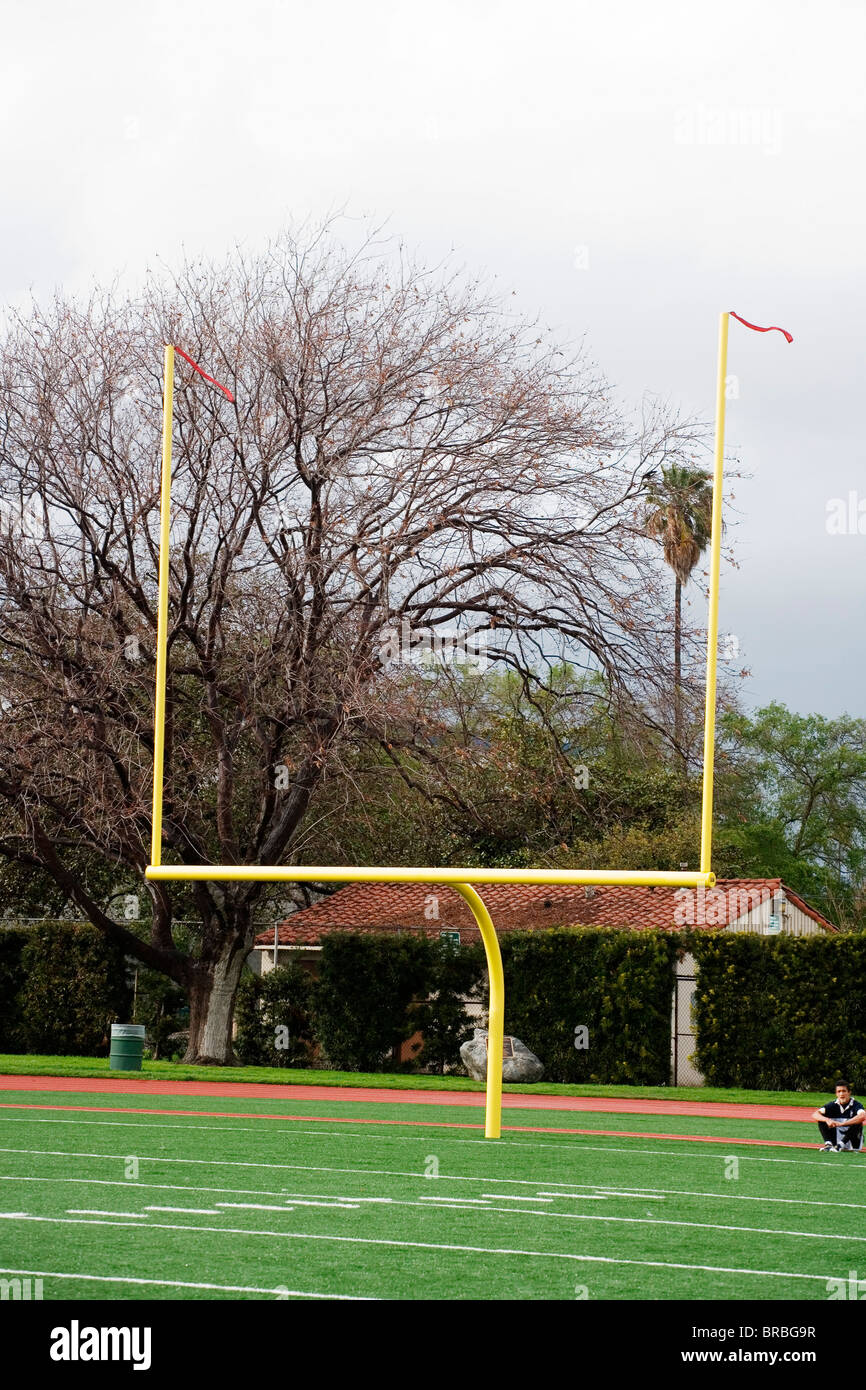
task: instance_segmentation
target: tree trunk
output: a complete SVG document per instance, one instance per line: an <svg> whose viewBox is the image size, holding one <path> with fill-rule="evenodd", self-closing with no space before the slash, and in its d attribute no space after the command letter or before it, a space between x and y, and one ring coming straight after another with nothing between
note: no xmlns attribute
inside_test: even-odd
<svg viewBox="0 0 866 1390"><path fill-rule="evenodd" d="M184 1059L186 1063L230 1065L235 1061L232 1044L232 1032L236 994L243 967L249 948L245 941L236 939L224 945L222 952L214 962L195 962L192 967L189 983L190 1019L189 1041Z"/></svg>
<svg viewBox="0 0 866 1390"><path fill-rule="evenodd" d="M677 752L684 758L681 739L682 735L681 684L681 596L682 586L678 576L675 583L674 684L674 741Z"/></svg>

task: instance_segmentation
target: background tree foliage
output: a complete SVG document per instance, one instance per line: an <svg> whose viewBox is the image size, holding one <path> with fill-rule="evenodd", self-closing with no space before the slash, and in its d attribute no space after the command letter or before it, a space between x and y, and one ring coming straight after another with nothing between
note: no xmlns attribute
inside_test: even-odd
<svg viewBox="0 0 866 1390"><path fill-rule="evenodd" d="M81 867L93 855L140 882L149 859L163 343L180 343L233 390L233 405L178 363L169 606L164 862L286 864L304 857L313 800L328 778L347 785L359 749L375 749L412 783L416 767L436 768L439 710L427 708L427 687L406 688L399 644L433 633L488 634L487 658L517 675L527 693L545 689L550 649L569 650L616 689L662 687L669 675L655 635L662 622L658 567L639 520L645 478L654 466L692 458L696 430L651 406L636 423L620 412L594 366L511 313L465 275L417 266L403 250L373 245L347 252L328 232L299 241L285 235L263 254L212 267L196 261L135 297L96 293L86 305L63 300L11 320L0 354L0 791L6 805L0 854L50 875L66 899L129 954L175 981L191 1000L188 1060L230 1061L234 997L267 891L260 883L141 883L152 916L139 930L118 923ZM466 804L471 843L483 843L489 820ZM193 914L199 925L188 947L179 943L173 924Z"/></svg>
<svg viewBox="0 0 866 1390"><path fill-rule="evenodd" d="M842 716L834 719L796 714L775 702L751 715L730 711L721 720L723 762L720 780L720 807L724 827L725 861L733 872L751 877L780 876L843 927L862 928L866 923L866 720Z"/></svg>

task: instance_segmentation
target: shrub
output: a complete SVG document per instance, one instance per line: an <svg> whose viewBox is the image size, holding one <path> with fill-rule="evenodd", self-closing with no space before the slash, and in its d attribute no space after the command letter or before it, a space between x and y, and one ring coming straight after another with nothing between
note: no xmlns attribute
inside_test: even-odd
<svg viewBox="0 0 866 1390"><path fill-rule="evenodd" d="M188 996L183 988L160 972L138 965L134 1021L145 1026L147 1051L152 1059L157 1060L178 1051L177 1047L172 1045L172 1040L188 1026L189 1010Z"/></svg>
<svg viewBox="0 0 866 1390"><path fill-rule="evenodd" d="M412 1015L413 1025L422 1032L424 1041L417 1058L418 1067L443 1073L460 1064L459 1046L473 1034L473 1022L466 1013L464 997L479 995L485 975L485 957L482 945L455 945L446 940L431 940L432 974L430 996L418 1005Z"/></svg>
<svg viewBox="0 0 866 1390"><path fill-rule="evenodd" d="M546 1080L565 1083L623 1083L649 1085L668 1084L670 1078L671 1014L678 937L663 932L562 928L550 930L506 933L501 940L506 986L505 997L506 1031L519 1037L544 1063ZM584 1037L575 1030L586 1028L588 1047L575 1046Z"/></svg>
<svg viewBox="0 0 866 1390"><path fill-rule="evenodd" d="M235 1049L238 1059L248 1064L285 1067L309 1065L312 1058L313 1036L311 1017L313 982L309 974L298 963L291 961L260 977L249 973L244 976L238 992L235 1015L238 1027Z"/></svg>
<svg viewBox="0 0 866 1390"><path fill-rule="evenodd" d="M58 922L39 926L27 932L22 957L23 982L19 993L22 1039L26 1051L46 1054L103 1056L109 1054L111 1022L130 1020L131 998L123 952L93 926Z"/></svg>
<svg viewBox="0 0 866 1390"><path fill-rule="evenodd" d="M315 995L315 1032L329 1063L337 1069L365 1071L382 1070L390 1053L416 1031L416 1017L409 1008L415 999L428 995L434 987L434 944L427 936L404 934L335 933L324 938L321 957L321 973Z"/></svg>
<svg viewBox="0 0 866 1390"><path fill-rule="evenodd" d="M690 946L698 964L698 983L695 1003L697 1020L697 1063L709 1084L764 1089L827 1090L840 1075L866 1081L866 934L763 937L753 934L691 933Z"/></svg>
<svg viewBox="0 0 866 1390"><path fill-rule="evenodd" d="M21 1010L19 996L24 977L22 958L24 947L30 933L26 930L0 928L0 1052L15 1053L24 1051L24 1045Z"/></svg>

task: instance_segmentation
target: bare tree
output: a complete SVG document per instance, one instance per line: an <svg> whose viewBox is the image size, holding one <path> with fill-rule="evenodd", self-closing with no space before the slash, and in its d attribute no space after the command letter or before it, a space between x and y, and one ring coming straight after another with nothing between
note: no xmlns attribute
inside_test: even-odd
<svg viewBox="0 0 866 1390"><path fill-rule="evenodd" d="M646 471L689 455L693 431L658 413L631 431L591 363L563 351L460 274L417 267L404 253L370 243L357 255L342 251L327 230L300 243L286 235L261 257L187 266L171 284L152 282L140 298L99 295L84 307L62 300L14 320L0 355L0 787L8 807L0 848L6 857L45 868L87 917L138 958L186 987L192 1008L188 1060L231 1061L232 1005L264 886L253 883L147 883L153 921L146 940L113 920L74 865L89 851L141 876L149 858L158 535L162 343L177 342L234 390L233 406L177 363L163 862L291 864L315 789L349 742L385 739L401 696L393 643L424 630L486 634L486 659L520 672L528 686L543 677L541 655L555 644L614 681L660 679L658 572L643 534L639 500ZM182 951L172 924L191 907L199 923L191 949Z"/></svg>

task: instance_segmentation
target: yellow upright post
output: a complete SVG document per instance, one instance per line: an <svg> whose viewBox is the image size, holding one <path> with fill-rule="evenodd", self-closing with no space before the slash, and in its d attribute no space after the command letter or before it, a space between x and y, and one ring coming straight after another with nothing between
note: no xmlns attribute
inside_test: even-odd
<svg viewBox="0 0 866 1390"><path fill-rule="evenodd" d="M719 325L712 524L711 539L705 711L700 868L703 873L710 873L712 854L714 752L718 639L718 613L722 519L727 347L729 312L722 312Z"/></svg>
<svg viewBox="0 0 866 1390"><path fill-rule="evenodd" d="M164 385L161 496L157 641L156 662L156 689L155 702L152 831L151 864L157 866L161 864L162 814L168 619L170 506L173 410L174 347L166 344L164 359Z"/></svg>
<svg viewBox="0 0 866 1390"><path fill-rule="evenodd" d="M487 959L490 995L488 1031L485 1133L486 1138L498 1139L501 1135L501 1107L504 1018L504 975L498 939L487 908L477 891L469 883L456 883L455 887L469 905L480 929Z"/></svg>

